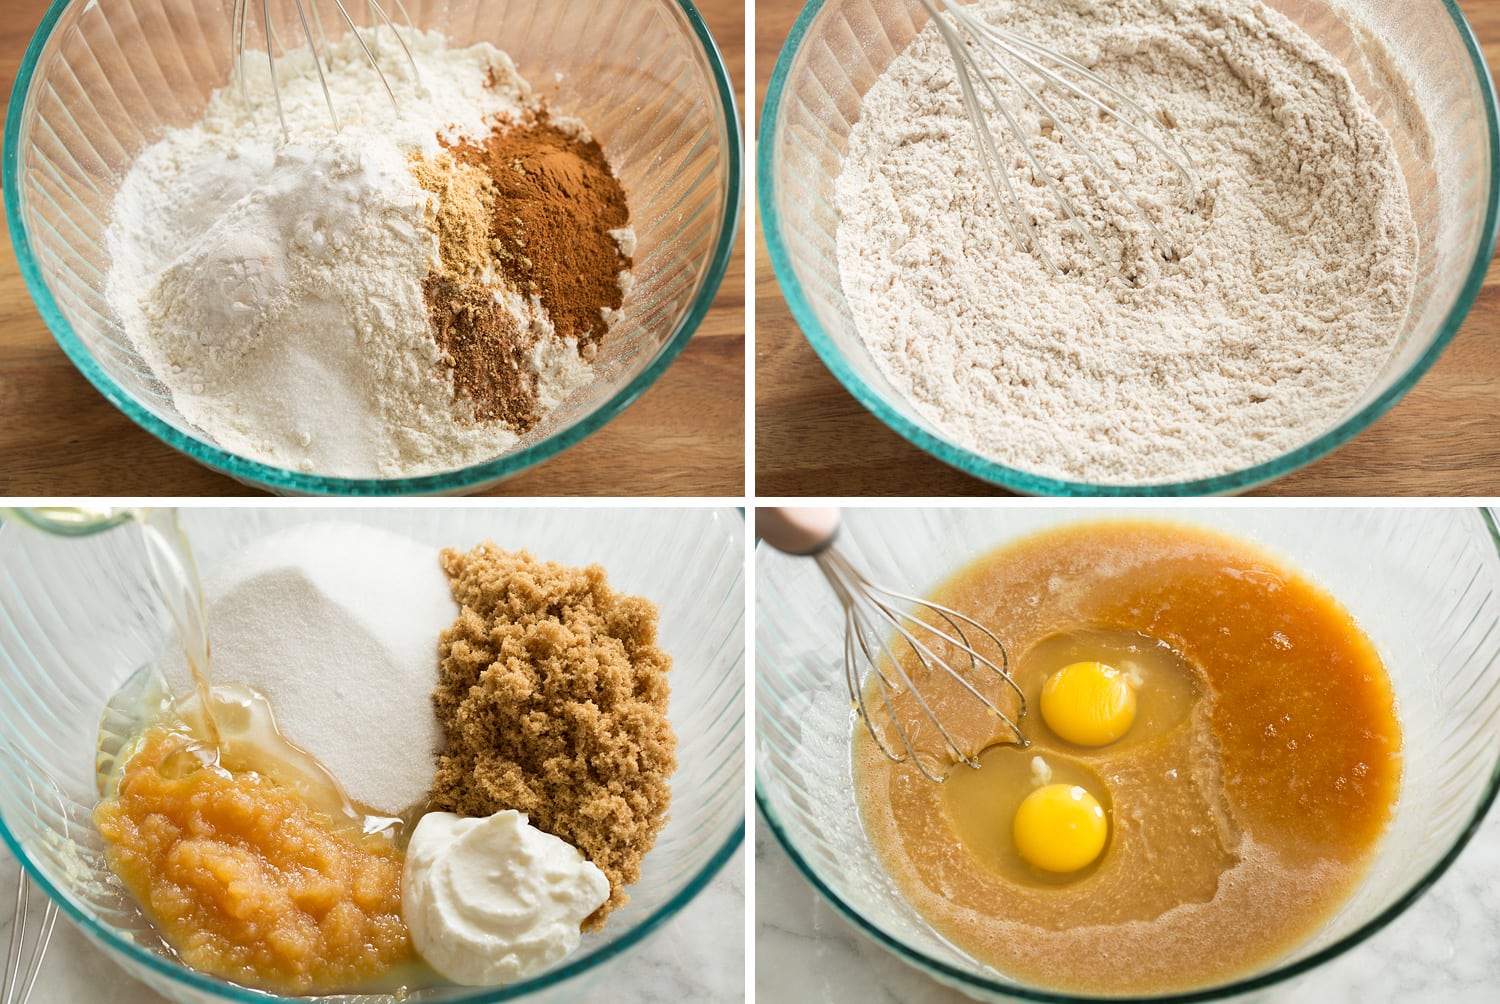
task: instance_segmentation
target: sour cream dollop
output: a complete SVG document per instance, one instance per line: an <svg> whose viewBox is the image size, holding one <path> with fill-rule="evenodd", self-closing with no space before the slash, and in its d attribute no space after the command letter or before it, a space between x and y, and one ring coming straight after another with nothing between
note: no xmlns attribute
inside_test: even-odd
<svg viewBox="0 0 1500 1004"><path fill-rule="evenodd" d="M513 982L546 968L578 948L581 922L609 898L609 882L602 872L566 841L530 826L526 814L504 810L486 818L467 818L440 811L422 816L410 839L403 873L403 914L417 952L442 976L464 986L498 985Z"/></svg>

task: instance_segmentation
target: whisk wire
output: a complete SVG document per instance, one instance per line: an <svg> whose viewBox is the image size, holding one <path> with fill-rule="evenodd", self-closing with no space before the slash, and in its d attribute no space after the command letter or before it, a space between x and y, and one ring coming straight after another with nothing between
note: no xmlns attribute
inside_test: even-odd
<svg viewBox="0 0 1500 1004"><path fill-rule="evenodd" d="M335 131L340 128L338 116L329 89L320 56L320 50L314 40L312 32L309 27L306 11L303 4L298 2L296 6L303 33L313 57L313 62ZM284 118L282 124L284 138L287 132ZM277 89L278 113L280 110L279 87ZM274 63L270 69L274 76L275 70Z"/></svg>
<svg viewBox="0 0 1500 1004"><path fill-rule="evenodd" d="M1085 216L1039 161L1028 134L995 87L991 77L1002 78L1077 150L1108 187L1116 192L1144 222L1164 260L1177 260L1181 254L1152 218L1133 187L1124 181L1094 152L1019 73L1017 67L1028 70L1046 84L1062 90L1118 122L1177 171L1186 189L1189 210L1196 208L1199 188L1191 157L1176 136L1127 94L1074 60L1032 40L990 24L953 0L921 0L951 55L968 118L978 140L981 167L1001 213L1018 245L1038 257L1054 277L1063 272L1038 236L1035 223L1021 203L986 114L998 114L1013 137L1035 181L1039 180L1096 259L1108 265L1120 281L1134 288L1140 277L1129 275L1117 260L1107 255ZM1064 74L1071 74L1119 103L1130 115L1091 93ZM1177 151L1176 155L1131 116L1153 123Z"/></svg>
<svg viewBox="0 0 1500 1004"><path fill-rule="evenodd" d="M23 868L18 874L14 917L3 984L0 988L0 1004L25 1004L30 998L40 972L42 963L51 939L58 911L55 901L46 896L41 921L28 958L26 954L26 937L29 927L30 900L33 886ZM22 968L23 958L26 964L24 974Z"/></svg>
<svg viewBox="0 0 1500 1004"><path fill-rule="evenodd" d="M414 85L419 93L425 93L417 64L404 38L381 6L372 2L371 6L378 17L390 30L403 52L412 75ZM412 21L401 0L393 0L398 11L406 22L408 30L415 30ZM372 32L378 46L379 32Z"/></svg>
<svg viewBox="0 0 1500 1004"><path fill-rule="evenodd" d="M407 63L417 93L426 94L414 55L398 27L378 1L366 0L370 21L369 29L362 32L342 0L330 0L379 80L393 107L399 111L400 104L390 80L380 63L380 27L389 28ZM341 124L325 71L332 72L332 53L321 15L320 0L291 0L296 13L296 27L307 44L333 127L338 130ZM284 58L288 50L279 37L272 12L272 0L259 0L270 86L283 140L289 141L290 135L277 74L278 53ZM236 78L241 100L247 107L251 105L245 62L250 0L234 0L231 12L231 74ZM410 32L416 29L402 0L392 0Z"/></svg>
<svg viewBox="0 0 1500 1004"><path fill-rule="evenodd" d="M835 548L829 546L814 557L844 611L844 671L852 703L883 754L894 762L913 761L927 779L941 784L944 774L931 768L917 748L912 733L893 705L893 693L906 694L918 713L913 721L926 721L942 740L945 751L955 762L975 767L978 761L962 747L929 702L905 663L913 657L924 681L940 674L952 679L991 715L1003 722L1023 746L1026 741L1017 724L993 701L934 649L926 635L934 636L968 656L970 671L989 670L1000 676L1017 696L1021 715L1025 710L1025 696L1009 674L1008 654L997 636L975 620L953 609L873 584ZM900 741L902 752L898 752L871 716L861 672L866 666L873 677L888 724ZM1000 653L1000 664L973 646L966 625L992 643ZM929 611L947 625L948 629L926 617L908 612L908 608ZM909 655L905 658L894 649L898 638Z"/></svg>
<svg viewBox="0 0 1500 1004"><path fill-rule="evenodd" d="M982 106L973 86L973 82L965 67L965 50L961 39L956 32L927 2L923 0L953 59L967 115L981 146L980 163L991 191L999 198L1002 186L1004 193L1003 205L1020 205L1004 161L1000 156L993 134L984 123L981 112ZM1037 254L1053 275L1061 273L1039 240L1028 214L1003 212L1002 215L1019 247ZM1019 127L987 82L981 78L992 100L1015 130ZM997 167L1002 185L997 186L995 172Z"/></svg>
<svg viewBox="0 0 1500 1004"><path fill-rule="evenodd" d="M957 683L978 700L994 715L1005 718L1003 714L961 674L953 672L932 649L905 626L904 621L920 624L954 645L961 644L925 622L905 614L897 614L884 604L877 601L872 604L882 617L909 645L922 669L929 674L935 672L934 665L940 665L951 674ZM909 690L928 719L933 722L948 747L955 751L960 761L972 765L970 758L954 740L931 709L899 662L895 664L904 687Z"/></svg>
<svg viewBox="0 0 1500 1004"><path fill-rule="evenodd" d="M268 10L262 5L266 12L263 18L267 60L269 66L273 92L278 119L280 123L284 140L289 140L289 132L287 127L281 100L280 90L275 77L275 59L272 38L273 30Z"/></svg>
<svg viewBox="0 0 1500 1004"><path fill-rule="evenodd" d="M1169 258L1175 257L1175 252L1142 206L1132 189L1109 169L1087 144L1083 142L1066 122L1050 114L1050 109L1032 88L1002 62L996 59L997 63L1018 88L1047 114L1057 129L1121 195L1131 202L1140 213L1158 245L1167 248ZM974 33L991 42L1024 66L1053 83L1061 83L1080 94L1086 93L1059 76L1051 73L1040 63L1008 43L1007 38L975 19ZM1071 200L1067 200L1070 217L1083 226L1076 216ZM1085 227L1084 234L1093 242L1091 233ZM1102 102L1093 102L1098 107L1108 109ZM1118 117L1123 122L1128 120Z"/></svg>
<svg viewBox="0 0 1500 1004"><path fill-rule="evenodd" d="M900 679L902 691L909 694L927 720L943 739L945 748L960 762L974 767L973 761L953 737L929 704L904 667L887 645L882 644L883 653L887 656ZM932 661L938 658L918 639L883 604L875 603L874 607L911 648L924 672L928 674L935 672ZM890 704L889 691L894 688L888 686L882 673L879 680L889 717L903 740L904 744L925 775L928 771L920 756L916 754L914 747ZM954 677L967 685L958 675Z"/></svg>
<svg viewBox="0 0 1500 1004"><path fill-rule="evenodd" d="M1153 115L1125 92L1072 59L1023 37L980 21L986 31L1002 35L1017 47L1035 53L1037 57L1053 62L1061 69L1078 74L1127 107L1134 115L1157 126L1163 136L1176 150L1175 156L1157 139L1137 124L1136 120L1122 114L1114 107L1091 94L1060 74L1054 74L1056 82L1099 111L1120 123L1164 158L1180 176L1188 190L1187 205L1197 206L1199 185L1192 156L1180 140Z"/></svg>

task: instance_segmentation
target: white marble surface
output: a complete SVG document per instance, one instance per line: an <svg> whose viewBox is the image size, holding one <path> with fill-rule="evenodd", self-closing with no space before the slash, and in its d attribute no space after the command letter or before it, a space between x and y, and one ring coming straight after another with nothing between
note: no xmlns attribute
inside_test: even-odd
<svg viewBox="0 0 1500 1004"><path fill-rule="evenodd" d="M683 1001L723 1004L745 1000L745 851L742 847L692 903L637 949L609 978L609 999L620 1004L678 1004ZM130 978L67 921L60 919L33 996L32 1004L166 1004L166 1000ZM9 944L16 864L4 847L0 847L0 954Z"/></svg>
<svg viewBox="0 0 1500 1004"><path fill-rule="evenodd" d="M1438 1004L1491 1004L1500 999L1500 808L1496 808L1448 873L1404 914L1370 940L1291 985L1282 984L1261 998L1271 1004L1315 1001L1319 1004L1380 1004L1417 1001ZM969 999L904 964L844 920L802 877L762 820L757 816L755 856L755 991L757 1001L814 1004L897 1002L904 1004L967 1004Z"/></svg>

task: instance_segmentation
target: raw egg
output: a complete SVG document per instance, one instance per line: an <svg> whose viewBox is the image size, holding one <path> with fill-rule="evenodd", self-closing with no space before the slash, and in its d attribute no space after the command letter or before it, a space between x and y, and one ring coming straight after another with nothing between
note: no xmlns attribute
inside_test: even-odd
<svg viewBox="0 0 1500 1004"><path fill-rule="evenodd" d="M1102 662L1076 662L1065 666L1050 676L1043 685L1040 704L1042 716L1048 727L1061 738L1076 745L1092 747L1104 746L1117 740L1129 730L1135 719L1137 702L1136 691L1137 682L1132 676Z"/></svg>
<svg viewBox="0 0 1500 1004"><path fill-rule="evenodd" d="M1017 849L1024 860L1036 868L1055 873L1073 872L1088 866L1102 853L1108 836L1108 823L1102 806L1087 790L1078 785L1050 784L1035 790L1022 801L1014 816L1013 835Z"/></svg>

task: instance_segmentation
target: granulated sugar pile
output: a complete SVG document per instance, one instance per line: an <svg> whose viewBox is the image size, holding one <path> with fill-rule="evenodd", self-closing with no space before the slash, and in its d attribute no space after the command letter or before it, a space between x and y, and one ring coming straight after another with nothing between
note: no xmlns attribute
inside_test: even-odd
<svg viewBox="0 0 1500 1004"><path fill-rule="evenodd" d="M381 59L399 101L394 106L353 35L332 46L324 76L342 127L336 131L307 49L277 59L286 137L276 115L265 56L247 53L249 106L234 84L214 93L200 121L170 133L140 155L121 188L107 237L112 263L106 293L128 336L185 417L225 449L272 465L334 477L416 476L498 457L557 403L592 378L589 364L628 292L634 239L623 194L583 123L548 114L505 54L485 44L455 51L435 32L405 35L424 85L417 89L402 58ZM548 270L549 242L592 248L587 286ZM543 178L522 194L526 212L504 201L492 177ZM486 144L506 136L503 164L485 155ZM505 249L531 241L524 267ZM399 51L387 36L383 52Z"/></svg>
<svg viewBox="0 0 1500 1004"><path fill-rule="evenodd" d="M1180 262L1165 261L1138 216L1126 211L1058 131L1029 108L1023 119L1038 152L1139 288L1130 288L1076 236L1047 189L1015 160L1020 199L1065 273L1058 278L1014 240L986 182L948 49L929 25L867 93L837 181L839 271L858 329L892 384L958 442L1008 465L1055 478L1133 485L1207 477L1268 460L1331 428L1376 376L1398 337L1412 294L1417 234L1391 140L1335 61L1294 24L1255 0L982 1L986 19L1057 48L1130 95L1171 128L1196 162L1202 188L1194 208L1164 160L1135 157L1139 139L1104 116L1081 113L1071 120L1076 132L1110 165L1143 165L1136 177L1148 211L1180 252ZM1081 104L1050 93L1063 116Z"/></svg>

